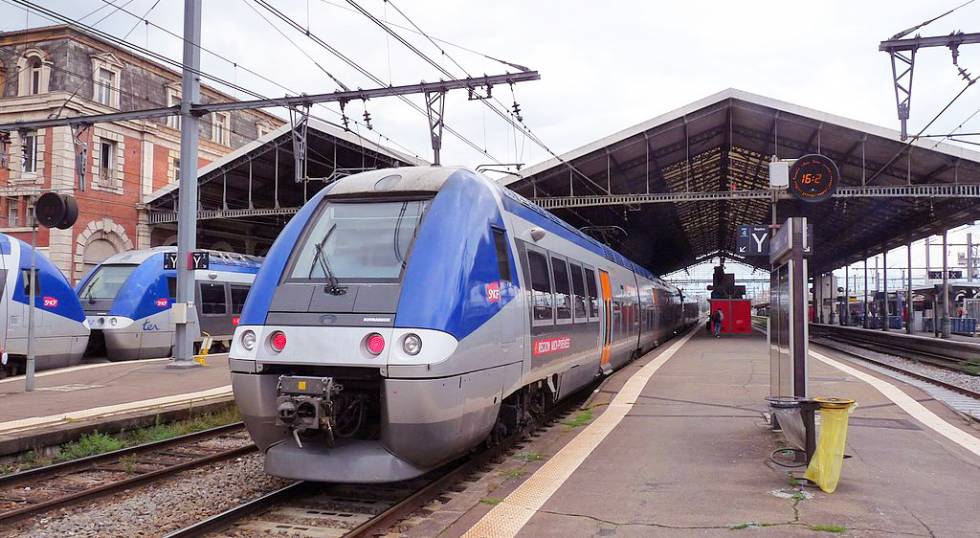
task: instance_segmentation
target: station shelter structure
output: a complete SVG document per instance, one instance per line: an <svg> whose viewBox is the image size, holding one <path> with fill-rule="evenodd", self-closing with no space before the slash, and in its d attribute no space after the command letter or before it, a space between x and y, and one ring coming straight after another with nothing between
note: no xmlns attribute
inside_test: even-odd
<svg viewBox="0 0 980 538"><path fill-rule="evenodd" d="M926 140L903 140L897 131L735 89L727 89L522 170L522 177L506 178L504 184L576 226L595 235L658 275L670 273L713 258L736 260L768 271L769 258L743 256L736 247L736 231L740 225L769 225L800 215L813 224L813 252L808 262L816 304L827 298L831 306L836 292L826 281L834 270L980 219L980 153L956 144ZM834 160L840 170L841 185L831 199L820 203L802 202L783 190L769 188L769 163L775 160L794 160L809 154L822 154Z"/></svg>

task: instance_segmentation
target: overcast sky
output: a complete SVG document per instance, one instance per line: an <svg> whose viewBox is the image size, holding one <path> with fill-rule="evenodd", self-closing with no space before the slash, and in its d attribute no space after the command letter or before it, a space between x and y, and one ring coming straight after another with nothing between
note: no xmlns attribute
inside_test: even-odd
<svg viewBox="0 0 980 538"><path fill-rule="evenodd" d="M431 36L541 71L542 80L518 85L514 90L527 125L555 152L562 152L729 87L733 87L847 117L894 128L898 127L888 55L877 51L879 41L962 3L895 1L867 2L605 2L564 0L560 2L395 0L394 4ZM326 69L350 87L371 87L375 84L249 0L205 0L203 24L204 46L293 90L310 93L336 90L333 81L258 15L260 11ZM341 0L274 0L275 6L380 78L395 84L437 79L442 75ZM447 102L447 122L500 161L535 164L549 155L519 134L514 130L483 106L457 93ZM923 49L917 57L910 131L921 128L962 86L947 49ZM428 160L430 154L425 117L394 98L367 104L377 131ZM38 1L75 19L103 7L83 20L119 37L130 31L137 19L99 0ZM202 58L203 69L266 95L282 95L285 91L205 52ZM980 1L922 29L922 35L943 35L955 30L980 31ZM140 22L128 40L179 59L180 40ZM980 87L977 83L929 131L948 133L980 107ZM444 50L472 74L497 73L511 68L444 43ZM7 31L51 23L7 3L0 3L0 26ZM161 0L147 19L180 34L183 1ZM443 162L474 166L490 160L447 134ZM458 76L463 72L422 36L398 28L398 32ZM382 0L357 0L365 9L395 24L410 24ZM980 75L980 45L961 47L960 65ZM116 5L141 16L158 0L116 0ZM494 93L508 107L514 102L509 89L501 86ZM980 132L979 113L961 131ZM348 114L360 120L363 107L353 103ZM318 113L337 121L337 116L321 109Z"/></svg>
<svg viewBox="0 0 980 538"><path fill-rule="evenodd" d="M561 153L729 87L733 87L842 116L898 129L889 57L877 50L878 42L960 4L963 0L943 1L703 2L487 1L356 0L379 18L407 27L412 24L395 12L394 4L427 34L452 43L439 45L470 74L496 74L511 68L454 45L539 70L543 79L518 85L514 92L527 125L555 152ZM207 52L202 55L202 69L270 97L286 91L244 71L248 68L294 91L312 93L336 90L338 85L282 35L279 30L347 86L370 88L376 84L250 0L205 0L203 23L203 46L237 63L240 68ZM342 0L274 0L280 10L387 83L399 84L438 79L442 75ZM502 162L534 164L550 157L486 108L458 91L447 100L446 122ZM40 4L99 28L128 40L179 60L181 41L108 4L111 0L38 0ZM918 132L963 86L946 48L923 49L917 57L909 131ZM425 159L431 158L425 117L394 98L367 103L376 132L360 128L360 134L375 138L381 134ZM963 122L980 108L980 84L975 84L927 132L980 132L980 113ZM116 0L115 6L141 16L149 10L148 20L180 35L183 1L171 0ZM920 30L923 36L980 31L980 2L976 2ZM53 23L4 0L0 0L0 29L10 31ZM475 166L491 160L446 133L442 162ZM423 36L397 27L396 31L459 77L464 73ZM975 76L980 74L980 45L962 46L958 63ZM508 87L497 87L494 93L507 108L514 100ZM347 109L352 119L360 119L364 108L357 102ZM316 114L338 122L337 114L318 107Z"/></svg>

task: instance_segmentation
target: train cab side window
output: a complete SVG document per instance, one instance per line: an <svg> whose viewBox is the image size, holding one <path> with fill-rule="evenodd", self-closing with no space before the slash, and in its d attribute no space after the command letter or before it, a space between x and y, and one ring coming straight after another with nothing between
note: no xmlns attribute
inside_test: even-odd
<svg viewBox="0 0 980 538"><path fill-rule="evenodd" d="M24 297L30 297L31 277L32 272L31 269L22 269L21 273ZM36 282L35 297L39 297L42 293L41 280L38 278ZM38 276L38 270L34 268L33 274Z"/></svg>
<svg viewBox="0 0 980 538"><path fill-rule="evenodd" d="M594 271L588 267L584 269L587 290L588 292L588 298L589 318L597 319L599 315L599 310L598 306L599 302L597 290L596 277Z"/></svg>
<svg viewBox="0 0 980 538"><path fill-rule="evenodd" d="M574 294L573 301L573 314L576 322L582 322L587 321L586 296L585 285L581 266L574 264L570 264L570 269L572 284L572 290Z"/></svg>
<svg viewBox="0 0 980 538"><path fill-rule="evenodd" d="M203 315L223 315L227 314L227 305L225 293L225 285L221 283L200 283L201 311Z"/></svg>
<svg viewBox="0 0 980 538"><path fill-rule="evenodd" d="M238 286L232 285L230 288L231 295L232 311L231 313L235 315L241 314L246 299L250 288L246 286Z"/></svg>
<svg viewBox="0 0 980 538"><path fill-rule="evenodd" d="M512 281L509 259L506 232L493 226L492 231L498 266L499 278L502 281Z"/></svg>
<svg viewBox="0 0 980 538"><path fill-rule="evenodd" d="M177 288L176 277L167 277L168 297L172 298L176 298L177 292Z"/></svg>
<svg viewBox="0 0 980 538"><path fill-rule="evenodd" d="M556 319L561 320L569 320L572 318L571 301L571 293L568 275L567 263L564 260L552 257L551 262L552 262L553 274L555 289L555 297Z"/></svg>
<svg viewBox="0 0 980 538"><path fill-rule="evenodd" d="M533 311L533 317L534 321L550 320L553 318L551 282L549 277L548 264L546 257L540 253L528 250L527 255L531 282Z"/></svg>

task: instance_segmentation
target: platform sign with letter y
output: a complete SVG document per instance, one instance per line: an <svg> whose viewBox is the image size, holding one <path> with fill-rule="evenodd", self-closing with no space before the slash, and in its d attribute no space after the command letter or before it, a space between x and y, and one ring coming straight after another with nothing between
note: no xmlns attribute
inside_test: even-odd
<svg viewBox="0 0 980 538"><path fill-rule="evenodd" d="M736 254L746 257L769 257L769 252L770 230L769 226L759 225L742 225L738 227L736 242Z"/></svg>

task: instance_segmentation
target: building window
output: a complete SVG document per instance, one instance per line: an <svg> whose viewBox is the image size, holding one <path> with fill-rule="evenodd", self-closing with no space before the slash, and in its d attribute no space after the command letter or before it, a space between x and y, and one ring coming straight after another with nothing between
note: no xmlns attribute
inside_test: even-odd
<svg viewBox="0 0 980 538"><path fill-rule="evenodd" d="M20 225L19 212L19 203L17 199L12 199L8 201L8 227L17 227Z"/></svg>
<svg viewBox="0 0 980 538"><path fill-rule="evenodd" d="M180 182L180 160L181 159L177 158L172 159L173 173L173 182Z"/></svg>
<svg viewBox="0 0 980 538"><path fill-rule="evenodd" d="M230 115L227 113L219 113L214 114L212 118L212 140L218 144L229 145L228 139L230 128Z"/></svg>
<svg viewBox="0 0 980 538"><path fill-rule="evenodd" d="M43 94L48 91L48 87L50 75L50 64L45 62L46 54L39 49L29 49L17 62L18 83L17 96L26 96Z"/></svg>
<svg viewBox="0 0 980 538"><path fill-rule="evenodd" d="M258 137L262 137L271 132L272 130L271 126L264 122L260 122L256 124Z"/></svg>
<svg viewBox="0 0 980 538"><path fill-rule="evenodd" d="M113 168L115 161L116 143L109 140L102 140L99 145L98 178L101 186L111 186L113 178Z"/></svg>
<svg viewBox="0 0 980 538"><path fill-rule="evenodd" d="M115 83L115 73L105 68L99 68L98 71L96 93L96 101L107 106L112 105L112 94Z"/></svg>
<svg viewBox="0 0 980 538"><path fill-rule="evenodd" d="M30 131L22 137L23 165L22 170L24 174L34 174L37 170L38 156L37 131Z"/></svg>
<svg viewBox="0 0 980 538"><path fill-rule="evenodd" d="M168 107L181 106L181 98L179 94L176 90L168 90ZM180 130L181 126L181 119L179 115L173 115L167 117L167 125L173 129Z"/></svg>
<svg viewBox="0 0 980 538"><path fill-rule="evenodd" d="M34 57L29 60L30 64L30 88L29 93L32 95L37 95L42 93L41 79L42 77L42 62L40 58Z"/></svg>

